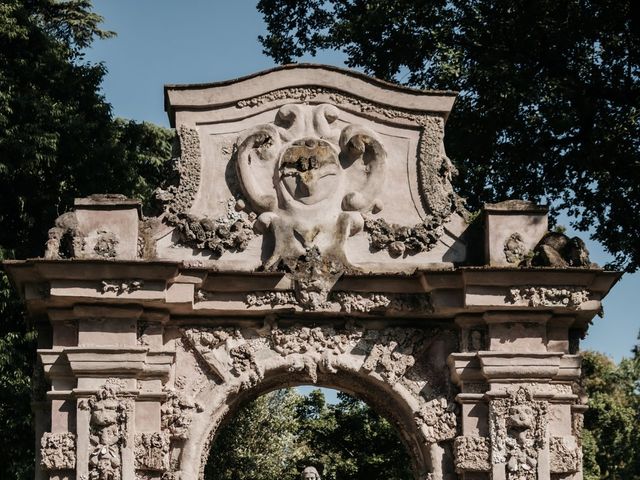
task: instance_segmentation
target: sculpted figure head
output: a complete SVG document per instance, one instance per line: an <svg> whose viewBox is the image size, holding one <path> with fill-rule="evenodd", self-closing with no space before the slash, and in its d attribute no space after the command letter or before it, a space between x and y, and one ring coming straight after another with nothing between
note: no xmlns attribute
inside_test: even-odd
<svg viewBox="0 0 640 480"><path fill-rule="evenodd" d="M301 475L301 480L321 480L321 478L316 468L312 466L307 466L303 471Z"/></svg>

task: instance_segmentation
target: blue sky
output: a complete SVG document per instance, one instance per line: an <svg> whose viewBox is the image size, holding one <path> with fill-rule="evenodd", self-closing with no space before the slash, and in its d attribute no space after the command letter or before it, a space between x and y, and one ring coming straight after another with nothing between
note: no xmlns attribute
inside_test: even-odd
<svg viewBox="0 0 640 480"><path fill-rule="evenodd" d="M104 28L117 32L117 38L98 41L87 51L86 60L93 62L104 62L108 72L103 83L103 94L112 105L114 115L169 126L163 103L163 85L171 83L200 83L230 79L275 66L274 62L263 54L257 36L265 33L265 25L255 7L255 2L247 0L185 0L181 1L157 0L98 0L94 2L96 12L105 17ZM624 356L629 356L640 328L640 316L638 312L636 295L640 295L640 272L632 275L625 275L604 301L605 318L596 317L587 337L582 343L582 348L602 351L618 361ZM344 66L344 57L341 53L327 52L315 57L302 60ZM598 243L587 241L592 260L604 265L610 258ZM569 228L568 234L576 234Z"/></svg>

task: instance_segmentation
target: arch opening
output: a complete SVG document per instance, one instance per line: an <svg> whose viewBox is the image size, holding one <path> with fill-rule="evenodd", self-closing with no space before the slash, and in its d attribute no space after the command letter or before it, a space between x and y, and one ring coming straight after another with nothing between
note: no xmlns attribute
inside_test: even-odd
<svg viewBox="0 0 640 480"><path fill-rule="evenodd" d="M418 330L406 327L370 329L347 323L344 327L323 326L313 327L268 325L260 329L233 330L222 327L184 329L183 334L183 368L192 372L196 365L201 374L194 376L182 390L193 390L194 397L202 407L189 429L179 452L181 480L203 480L211 445L220 429L247 403L269 392L284 388L310 384L339 390L363 401L395 427L409 455L414 479L449 478L446 472L453 472L449 444L456 434L457 423L456 410L445 361L456 339L446 330ZM376 478L388 478L381 471Z"/></svg>
<svg viewBox="0 0 640 480"><path fill-rule="evenodd" d="M204 469L203 480L272 480L297 480L306 466L315 468L323 480L355 480L376 478L380 475L389 480L406 480L413 477L410 456L395 426L365 402L340 390L318 389L317 385L305 392L298 388L290 388L275 390L244 402L233 413L229 413L215 433Z"/></svg>

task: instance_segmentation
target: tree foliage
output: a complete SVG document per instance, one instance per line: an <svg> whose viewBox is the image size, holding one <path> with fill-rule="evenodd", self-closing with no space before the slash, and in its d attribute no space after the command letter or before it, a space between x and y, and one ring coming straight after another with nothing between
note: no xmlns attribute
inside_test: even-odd
<svg viewBox="0 0 640 480"><path fill-rule="evenodd" d="M0 226L0 260L42 256L47 232L57 216L70 209L75 197L104 192L116 192L147 199L162 177L164 161L170 157L173 132L149 124L113 119L110 106L98 92L105 72L104 65L85 63L82 52L95 38L106 38L112 34L100 29L101 17L92 11L90 0L3 0L0 4ZM25 325L22 307L6 277L0 273L0 437L6 439L0 452L0 478L33 479L34 440L30 424L30 380L35 359L35 334Z"/></svg>
<svg viewBox="0 0 640 480"><path fill-rule="evenodd" d="M237 413L221 430L212 446L205 474L206 480L298 480L303 467L311 465L316 467L324 480L367 480L378 477L382 471L388 480L406 480L413 478L407 454L392 426L361 401L342 393L338 394L339 401L335 404L327 404L323 392L314 389L308 396L303 396L288 388L258 398Z"/></svg>
<svg viewBox="0 0 640 480"><path fill-rule="evenodd" d="M629 214L640 206L640 3L628 0L519 0L504 2L489 0L259 0L258 7L267 24L268 34L260 38L265 53L282 63L288 63L307 53L314 55L321 49L336 49L346 53L347 65L381 78L421 88L449 89L461 91L447 128L446 148L460 172L456 180L459 193L465 197L473 210L483 203L515 197L550 201L555 211L566 210L578 230L589 231L616 257L613 265L635 271L640 264L640 218Z"/></svg>
<svg viewBox="0 0 640 480"><path fill-rule="evenodd" d="M583 385L589 397L588 409L585 415L584 446L584 458L585 480L640 480L640 402L640 344L634 348L633 357L623 359L618 366L604 355L596 352L585 352L583 364Z"/></svg>

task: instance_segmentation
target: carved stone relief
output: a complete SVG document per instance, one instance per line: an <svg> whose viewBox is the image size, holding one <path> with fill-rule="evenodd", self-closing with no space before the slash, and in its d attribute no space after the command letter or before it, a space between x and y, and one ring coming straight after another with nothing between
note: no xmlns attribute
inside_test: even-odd
<svg viewBox="0 0 640 480"><path fill-rule="evenodd" d="M247 295L245 300L248 307L259 307L268 306L272 307L288 305L297 305L297 299L293 292L285 291L269 291L267 292L252 292Z"/></svg>
<svg viewBox="0 0 640 480"><path fill-rule="evenodd" d="M80 256L85 244L84 239L84 233L79 230L78 222L75 212L68 212L56 218L54 227L48 231L48 240L46 244L45 258L49 259L72 258Z"/></svg>
<svg viewBox="0 0 640 480"><path fill-rule="evenodd" d="M448 402L445 397L433 399L421 405L420 410L415 413L416 420L422 431L427 442L431 443L435 443L439 441L456 438L457 432L457 423L455 409L455 404Z"/></svg>
<svg viewBox="0 0 640 480"><path fill-rule="evenodd" d="M110 380L97 392L95 396L89 399L86 405L90 412L90 444L89 467L89 480L121 480L121 450L127 447L127 420L131 413L133 406L132 400L123 396L122 388L116 380Z"/></svg>
<svg viewBox="0 0 640 480"><path fill-rule="evenodd" d="M253 108L269 102L286 99L292 101L311 102L320 97L327 98L337 106L365 113L372 113L390 119L404 119L417 124L422 128L418 150L418 168L420 193L426 210L429 217L427 222L432 221L439 225L445 222L451 213L457 210L464 210L460 199L453 190L451 179L457 174L457 170L446 155L442 140L444 136L444 122L443 117L417 114L397 109L392 109L363 99L350 96L337 91L325 88L286 88L276 90L259 96L237 102L237 108Z"/></svg>
<svg viewBox="0 0 640 480"><path fill-rule="evenodd" d="M135 291L140 290L144 286L144 281L140 280L102 280L100 290L103 293L115 293L116 295L120 295L124 293L131 293Z"/></svg>
<svg viewBox="0 0 640 480"><path fill-rule="evenodd" d="M545 306L550 307L559 307L576 308L585 302L589 300L590 292L586 289L578 287L554 287L532 286L521 286L523 287L511 288L506 300L513 304L524 304L531 307Z"/></svg>
<svg viewBox="0 0 640 480"><path fill-rule="evenodd" d="M433 249L444 232L444 228L438 219L412 226L405 226L394 224L388 224L384 219L380 218L375 220L367 219L364 225L364 229L368 233L372 249L377 250L387 250L392 257L400 257L404 255L409 255Z"/></svg>
<svg viewBox="0 0 640 480"><path fill-rule="evenodd" d="M550 471L553 473L572 473L577 472L581 469L582 461L582 452L580 448L573 437L551 437L549 441L550 459Z"/></svg>
<svg viewBox="0 0 640 480"><path fill-rule="evenodd" d="M505 257L508 263L516 265L523 261L527 255L527 251L521 234L516 232L509 236L505 242L504 247L504 251Z"/></svg>
<svg viewBox="0 0 640 480"><path fill-rule="evenodd" d="M71 432L53 433L46 432L41 439L41 458L40 465L43 470L63 470L74 469L76 465L76 456L75 451L76 447L75 434Z"/></svg>
<svg viewBox="0 0 640 480"><path fill-rule="evenodd" d="M399 313L429 313L433 311L430 294L425 294L364 293L356 293L335 291L330 293L327 300L310 309L326 308L333 311L338 310L348 313L394 312ZM254 307L305 306L300 304L295 292L287 291L268 291L263 292L252 292L247 294L245 300L247 307ZM201 300L207 300L206 293L201 293Z"/></svg>
<svg viewBox="0 0 640 480"><path fill-rule="evenodd" d="M184 338L210 368L212 373L225 383L239 385L240 389L252 388L265 378L264 364L273 356L278 356L285 360L289 371L302 373L313 382L317 382L320 373L326 375L337 374L346 365L353 365L355 359L359 375L373 375L391 386L401 383L413 394L419 407L415 415L415 422L424 436L425 442L432 443L455 438L457 428L456 405L446 396L438 393L420 362L429 343L422 330L408 328L364 329L349 321L342 330L327 326L296 326L280 328L272 321L265 323L262 329L212 328L190 328L183 331Z"/></svg>
<svg viewBox="0 0 640 480"><path fill-rule="evenodd" d="M100 257L109 259L117 257L117 249L119 242L117 235L115 233L103 230L97 232L97 237L95 245L93 249L96 255Z"/></svg>
<svg viewBox="0 0 640 480"><path fill-rule="evenodd" d="M490 413L489 417L491 444L491 458L492 464L506 464L506 480L537 480L537 469L539 452L547 445L548 405L547 401L534 401L532 391L527 388L521 387L514 391L509 392L507 398L495 399L490 402Z"/></svg>
<svg viewBox="0 0 640 480"><path fill-rule="evenodd" d="M163 432L167 432L172 439L183 440L187 439L189 426L191 425L193 414L202 410L202 406L198 403L188 398L185 393L174 389L165 389L166 398L161 407L161 425Z"/></svg>
<svg viewBox="0 0 640 480"><path fill-rule="evenodd" d="M226 215L213 219L206 217L200 217L187 213L182 212L166 216L168 222L176 226L183 243L199 249L209 249L214 257L218 258L226 251L244 251L247 247L249 242L254 235L253 226L255 219L255 214L238 211L235 206L241 203L232 198L228 202L228 209Z"/></svg>
<svg viewBox="0 0 640 480"><path fill-rule="evenodd" d="M177 131L178 141L174 144L174 148L173 169L173 174L165 188L159 188L155 193L156 198L164 205L165 212L169 215L168 221L172 221L171 214L188 213L197 194L200 182L201 161L200 142L197 130L181 124Z"/></svg>
<svg viewBox="0 0 640 480"><path fill-rule="evenodd" d="M262 233L270 232L273 239L273 251L263 264L266 270L281 270L289 272L296 282L299 303L315 308L326 300L329 290L344 271L351 267L344 250L345 240L363 230L365 213L381 211L382 207L376 196L385 181L386 151L374 132L362 126L350 125L341 128L337 125L338 111L334 105L323 104L314 106L295 104L289 104L280 108L273 123L256 126L242 133L237 142L237 170L243 192L250 202L253 211L257 212L256 229Z"/></svg>
<svg viewBox="0 0 640 480"><path fill-rule="evenodd" d="M166 471L169 467L170 436L169 432L154 432L152 433L144 433L136 434L135 439L135 447L134 451L135 457L135 468L139 470Z"/></svg>

